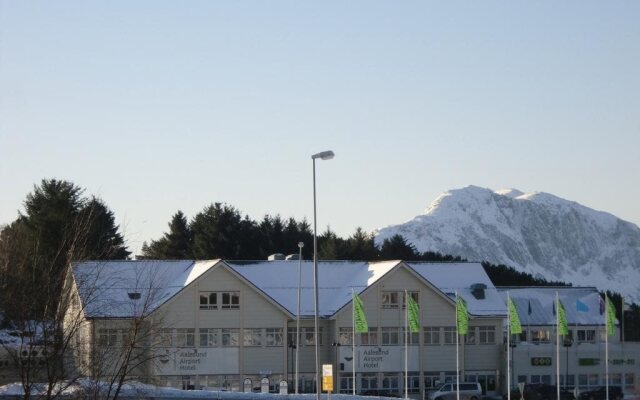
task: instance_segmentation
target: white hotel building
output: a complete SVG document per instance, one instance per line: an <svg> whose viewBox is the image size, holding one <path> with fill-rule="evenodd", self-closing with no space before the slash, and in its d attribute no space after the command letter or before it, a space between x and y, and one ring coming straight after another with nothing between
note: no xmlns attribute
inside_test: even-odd
<svg viewBox="0 0 640 400"><path fill-rule="evenodd" d="M460 379L479 381L487 394L502 393L507 386L505 368L506 357L503 330L506 319L505 292L495 288L479 263L366 262L322 261L318 263L318 274L320 327L318 336L314 331L313 266L312 261L144 261L81 262L72 265L72 288L78 295L77 306L82 306L84 321L77 338L79 349L74 358L76 367L86 374L98 377L96 365L104 360L104 354L116 354L127 340L132 325L144 314L143 321L153 332L141 345L149 360L134 370L136 378L157 384L182 388L242 390L259 386L261 379L268 378L273 391L282 379L290 382L289 392L294 392L295 352L299 351L299 392L314 392L314 344L317 336L320 346L320 364L333 364L336 392L351 393L355 366L357 392L375 390L396 393L404 393L404 293L414 296L420 307L421 332L409 334L408 369L409 393L416 398L439 382L455 379L456 364L455 309L454 299L456 291L467 303L470 315L470 333L460 341ZM550 328L522 310L529 298L540 300L534 307L540 314L547 305L546 294L538 299L537 291L547 293L547 288L511 289L529 335L518 342L514 350L516 378L529 381L556 382L551 369L530 365L532 357L544 358L553 348L553 338L538 331ZM588 387L597 380L602 383L602 373L586 368L584 359L602 359L600 341L575 344L573 378L581 385L585 375ZM637 347L633 343L623 350L614 350L617 378L630 387L637 386ZM362 297L370 333L356 335L355 355L352 350L352 290ZM575 337L592 338L589 326L601 331L601 322L583 326L570 320ZM298 287L300 291L300 344L296 343L296 323L298 312ZM591 307L597 293L593 288L584 299ZM561 296L575 289L560 289Z"/></svg>

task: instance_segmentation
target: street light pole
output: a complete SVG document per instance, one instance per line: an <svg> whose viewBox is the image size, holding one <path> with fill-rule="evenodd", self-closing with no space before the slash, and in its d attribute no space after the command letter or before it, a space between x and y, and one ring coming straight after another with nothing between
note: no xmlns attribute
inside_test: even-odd
<svg viewBox="0 0 640 400"><path fill-rule="evenodd" d="M317 256L317 218L316 195L316 184L315 163L316 159L327 160L332 159L334 155L333 151L328 150L312 155L313 167L313 191L314 225L313 248L314 255L313 259L314 269L314 325L315 347L315 359L316 391L316 399L320 400L321 386L319 360L319 338L318 305L318 279Z"/></svg>
<svg viewBox="0 0 640 400"><path fill-rule="evenodd" d="M297 302L297 308L296 331L296 337L295 341L296 343L295 366L295 394L298 394L298 388L299 354L300 332L300 302L301 280L301 269L302 253L302 249L304 245L303 241L298 243L299 251L298 279Z"/></svg>

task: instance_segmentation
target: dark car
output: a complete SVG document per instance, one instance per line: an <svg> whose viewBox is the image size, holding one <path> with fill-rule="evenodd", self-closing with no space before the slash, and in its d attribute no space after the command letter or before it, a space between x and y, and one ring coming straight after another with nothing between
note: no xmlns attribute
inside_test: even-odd
<svg viewBox="0 0 640 400"><path fill-rule="evenodd" d="M593 390L581 392L579 395L579 400L606 400L606 387L603 386ZM617 386L609 386L609 400L619 400L623 399L624 395L621 387Z"/></svg>
<svg viewBox="0 0 640 400"><path fill-rule="evenodd" d="M524 400L557 400L557 387L553 385L541 384L526 384L524 387L523 396ZM560 393L560 400L575 400L574 394L561 388ZM517 387L511 390L511 400L520 400L521 398L520 390ZM502 397L506 399L506 395Z"/></svg>

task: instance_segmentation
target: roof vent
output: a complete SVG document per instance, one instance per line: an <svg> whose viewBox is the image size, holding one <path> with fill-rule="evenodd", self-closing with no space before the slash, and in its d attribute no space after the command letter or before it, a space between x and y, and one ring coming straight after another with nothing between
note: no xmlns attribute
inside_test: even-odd
<svg viewBox="0 0 640 400"><path fill-rule="evenodd" d="M473 296L477 299L482 300L480 299L485 299L485 289L487 289L487 285L480 283L475 283L470 286L471 292Z"/></svg>
<svg viewBox="0 0 640 400"><path fill-rule="evenodd" d="M285 257L285 260L299 260L300 258L299 254L290 254Z"/></svg>
<svg viewBox="0 0 640 400"><path fill-rule="evenodd" d="M268 261L272 261L285 260L285 258L284 254L280 253L276 253L268 256Z"/></svg>
<svg viewBox="0 0 640 400"><path fill-rule="evenodd" d="M137 292L129 292L128 295L129 299L133 300L137 300L141 298L141 293Z"/></svg>

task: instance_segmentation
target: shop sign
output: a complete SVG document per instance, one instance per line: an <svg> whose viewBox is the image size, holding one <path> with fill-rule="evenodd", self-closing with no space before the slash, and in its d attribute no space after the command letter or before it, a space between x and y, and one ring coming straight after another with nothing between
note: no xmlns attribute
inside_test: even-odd
<svg viewBox="0 0 640 400"><path fill-rule="evenodd" d="M534 366L548 366L552 365L552 358L550 357L532 357L531 360L531 365Z"/></svg>
<svg viewBox="0 0 640 400"><path fill-rule="evenodd" d="M596 366L600 364L600 359L598 358L579 358L578 361L578 365L581 366Z"/></svg>

